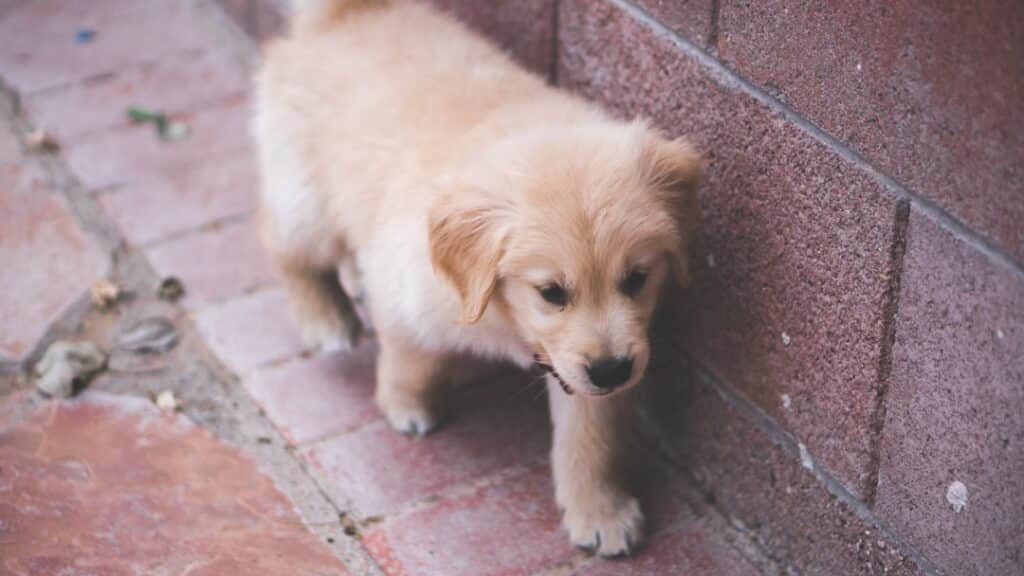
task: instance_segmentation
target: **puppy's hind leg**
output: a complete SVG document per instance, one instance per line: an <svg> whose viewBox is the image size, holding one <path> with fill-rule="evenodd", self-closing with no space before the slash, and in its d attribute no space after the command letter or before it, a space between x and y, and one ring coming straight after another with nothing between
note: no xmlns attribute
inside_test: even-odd
<svg viewBox="0 0 1024 576"><path fill-rule="evenodd" d="M293 313L299 325L304 343L326 353L346 351L356 346L362 332L362 326L351 299L339 283L337 271L333 269L305 268L285 265L280 268Z"/></svg>

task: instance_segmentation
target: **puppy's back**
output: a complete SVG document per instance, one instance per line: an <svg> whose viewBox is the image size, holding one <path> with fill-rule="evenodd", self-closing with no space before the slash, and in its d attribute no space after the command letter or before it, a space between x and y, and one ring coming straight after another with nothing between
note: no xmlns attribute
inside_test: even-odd
<svg viewBox="0 0 1024 576"><path fill-rule="evenodd" d="M373 222L377 208L389 191L423 185L472 152L510 122L507 110L527 107L547 92L543 81L515 65L506 55L455 21L416 1L353 1L304 0L290 36L269 45L257 81L256 133L262 149L270 143L279 164L281 155L296 154L293 164L312 185L309 191L339 196L316 208L344 214L359 213L361 222ZM350 232L365 238L358 221ZM426 198L402 198L402 203Z"/></svg>

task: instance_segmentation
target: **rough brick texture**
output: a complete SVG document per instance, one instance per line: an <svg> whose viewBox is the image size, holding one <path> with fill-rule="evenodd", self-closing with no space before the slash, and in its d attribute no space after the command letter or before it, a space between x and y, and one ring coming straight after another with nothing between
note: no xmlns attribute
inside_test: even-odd
<svg viewBox="0 0 1024 576"><path fill-rule="evenodd" d="M199 329L210 346L231 369L240 375L271 362L287 359L303 351L298 331L288 312L285 293L280 290L265 290L238 298L219 305L206 307L198 312L196 318Z"/></svg>
<svg viewBox="0 0 1024 576"><path fill-rule="evenodd" d="M167 141L160 138L152 124L146 124L103 132L66 148L68 161L84 186L91 190L99 190L125 184L163 180L202 163L230 157L250 148L248 129L248 108L239 97L196 112L177 115L173 118L188 125L188 137L178 141Z"/></svg>
<svg viewBox="0 0 1024 576"><path fill-rule="evenodd" d="M707 47L713 47L716 32L714 20L716 16L717 0L637 0L635 4L645 10L652 16L698 46Z"/></svg>
<svg viewBox="0 0 1024 576"><path fill-rule="evenodd" d="M665 435L669 450L697 481L707 498L750 534L775 560L801 574L835 575L900 575L923 574L914 563L893 546L893 542L862 520L850 506L834 497L802 464L797 450L774 443L765 431L752 423L750 415L736 408L705 380L684 366L670 364L662 369L667 372L661 405L672 407Z"/></svg>
<svg viewBox="0 0 1024 576"><path fill-rule="evenodd" d="M879 515L950 574L1018 574L1024 560L1024 413L1024 276L991 262L967 244L953 236L916 211L910 222L889 397L877 507ZM945 496L951 483L962 482L967 488L966 506L957 513Z"/></svg>
<svg viewBox="0 0 1024 576"><path fill-rule="evenodd" d="M244 153L169 175L166 180L132 184L100 197L100 201L106 210L117 223L128 241L136 245L147 245L170 237L255 211L257 202L257 174L254 158Z"/></svg>
<svg viewBox="0 0 1024 576"><path fill-rule="evenodd" d="M375 377L376 346L367 345L351 353L327 357L301 358L265 368L245 379L244 385L290 442L298 444L347 431L381 417L373 401Z"/></svg>
<svg viewBox="0 0 1024 576"><path fill-rule="evenodd" d="M393 513L412 503L438 494L455 485L471 481L511 466L535 463L545 458L550 426L543 394L538 400L537 388L524 375L514 379L476 386L452 395L450 405L450 420L439 430L424 438L409 438L398 434L383 421L314 445L309 452L309 458L328 478L328 491L338 503L351 502L357 512L365 516Z"/></svg>
<svg viewBox="0 0 1024 576"><path fill-rule="evenodd" d="M571 556L572 549L559 526L559 518L551 492L548 469L539 469L513 475L494 485L482 487L390 521L368 533L363 541L388 576L419 574L443 574L454 576L526 575Z"/></svg>
<svg viewBox="0 0 1024 576"><path fill-rule="evenodd" d="M259 241L257 226L253 219L219 226L213 229L157 245L145 252L160 275L178 277L185 285L184 303L190 306L197 306L228 299L272 283L274 279L273 268Z"/></svg>
<svg viewBox="0 0 1024 576"><path fill-rule="evenodd" d="M709 168L702 200L703 229L700 240L706 250L686 313L685 340L697 356L794 432L800 440L855 493L864 493L870 459L870 421L876 395L878 365L882 336L882 315L894 225L895 201L875 181L748 95L718 82L702 65L616 7L567 0L561 3L560 82L608 104L625 116L645 115L672 134L690 137L707 153Z"/></svg>
<svg viewBox="0 0 1024 576"><path fill-rule="evenodd" d="M17 426L7 427L0 436L0 457L5 467L0 479L0 524L3 528L5 552L0 562L0 573L16 575L83 574L125 575L130 574L348 574L343 565L303 526L290 501L245 456L180 417L162 413L146 400L89 393L82 399L48 405Z"/></svg>
<svg viewBox="0 0 1024 576"><path fill-rule="evenodd" d="M975 3L944 0L939 2L886 0L819 2L812 0L779 0L766 1L721 0L718 54L726 64L777 95L785 102L918 193L932 199L1024 262L1024 205L1019 194L1024 187L1024 120L1018 110L1024 98L1024 3L1014 0Z"/></svg>
<svg viewBox="0 0 1024 576"><path fill-rule="evenodd" d="M137 0L119 0L100 2L67 2L63 0L39 0L13 9L0 20L0 72L6 82L24 94L100 76L149 60L200 46L208 30L204 22L187 2L141 2ZM76 34L82 30L91 30L96 34L88 42L76 42Z"/></svg>
<svg viewBox="0 0 1024 576"><path fill-rule="evenodd" d="M28 96L22 101L27 113L39 127L44 129L65 145L91 132L130 124L125 110L130 106L138 106L174 115L193 110L202 105L220 101L244 93L247 82L239 65L223 50L192 50L153 62L148 62L84 83L76 84L63 90L52 90Z"/></svg>

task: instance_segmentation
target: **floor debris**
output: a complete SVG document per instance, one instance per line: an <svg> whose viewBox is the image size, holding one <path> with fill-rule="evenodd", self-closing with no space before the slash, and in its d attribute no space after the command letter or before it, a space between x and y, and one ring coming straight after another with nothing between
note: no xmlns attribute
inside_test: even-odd
<svg viewBox="0 0 1024 576"><path fill-rule="evenodd" d="M90 294L93 305L98 309L104 310L109 308L115 304L121 296L121 290L116 284L106 279L101 278L95 281L90 288Z"/></svg>
<svg viewBox="0 0 1024 576"><path fill-rule="evenodd" d="M183 122L170 119L165 112L145 108L138 106L129 106L126 110L126 114L131 121L136 124L152 124L154 127L159 138L166 141L173 141L180 140L188 136L189 132L188 126Z"/></svg>
<svg viewBox="0 0 1024 576"><path fill-rule="evenodd" d="M946 494L946 499L955 513L960 513L966 506L968 498L968 491L966 485L959 481L954 481L948 486Z"/></svg>
<svg viewBox="0 0 1024 576"><path fill-rule="evenodd" d="M178 300L184 296L185 290L183 283L177 278L173 276L168 276L161 281L157 289L157 295L160 299L173 302Z"/></svg>
<svg viewBox="0 0 1024 576"><path fill-rule="evenodd" d="M91 42L95 39L96 31L92 29L86 28L82 28L77 31L75 35L75 44L86 44Z"/></svg>
<svg viewBox="0 0 1024 576"><path fill-rule="evenodd" d="M59 150L59 145L52 135L42 129L36 129L26 135L26 145L30 150L48 152L54 152Z"/></svg>
<svg viewBox="0 0 1024 576"><path fill-rule="evenodd" d="M180 409L181 405L172 390L164 390L157 395L155 399L155 403L160 409L168 411L176 411Z"/></svg>
<svg viewBox="0 0 1024 576"><path fill-rule="evenodd" d="M123 331L116 339L116 347L120 350L141 354L156 353L163 353L173 348L178 343L178 335L177 330L171 321L162 317L151 317L140 321Z"/></svg>
<svg viewBox="0 0 1024 576"><path fill-rule="evenodd" d="M103 369L106 364L107 355L100 347L91 342L56 341L49 347L35 368L37 378L35 384L40 391L52 397L70 397L94 375Z"/></svg>

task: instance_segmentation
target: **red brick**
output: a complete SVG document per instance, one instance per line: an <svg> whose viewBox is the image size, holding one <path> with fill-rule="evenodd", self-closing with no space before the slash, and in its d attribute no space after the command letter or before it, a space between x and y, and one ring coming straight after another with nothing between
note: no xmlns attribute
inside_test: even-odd
<svg viewBox="0 0 1024 576"><path fill-rule="evenodd" d="M0 362L20 361L36 344L54 320L87 291L92 282L106 273L110 260L79 227L74 216L65 204L48 185L43 171L29 159L21 156L9 126L0 118L0 207L0 260L3 264L4 283L0 295Z"/></svg>
<svg viewBox="0 0 1024 576"><path fill-rule="evenodd" d="M1024 261L1024 202L1019 201L1024 182L1020 151L1024 150L1024 120L1019 113L1019 103L1024 101L1024 59L1020 58L1024 37L1024 4L1015 0L1000 0L982 3L871 0L822 3L813 0L723 1L720 11L719 56L727 65L771 91L803 115L861 153L911 189L935 201L1017 257Z"/></svg>
<svg viewBox="0 0 1024 576"><path fill-rule="evenodd" d="M554 24L555 0L505 0L489 2L480 2L476 0L431 0L434 4L453 15L494 42L531 70L544 77L548 77L553 71Z"/></svg>
<svg viewBox="0 0 1024 576"><path fill-rule="evenodd" d="M912 212L900 301L876 510L900 534L924 552L949 574L1024 574L1024 401L1024 276L990 260L916 211ZM968 490L967 506L958 514L946 499L948 486L959 480Z"/></svg>
<svg viewBox="0 0 1024 576"><path fill-rule="evenodd" d="M166 180L130 185L100 197L100 201L129 241L137 245L146 245L173 235L254 211L257 203L258 179L253 158L246 152L233 157L210 162L170 176Z"/></svg>
<svg viewBox="0 0 1024 576"><path fill-rule="evenodd" d="M543 388L529 385L529 376L519 376L502 382L482 383L469 390L453 394L452 420L425 438L410 438L400 434L381 422L314 445L307 453L307 457L323 474L323 485L337 503L351 502L360 515L368 516L392 513L412 503L511 466L533 463L543 459L548 445L549 427L546 403L537 396L545 397Z"/></svg>
<svg viewBox="0 0 1024 576"><path fill-rule="evenodd" d="M365 424L380 417L373 400L375 377L376 346L367 345L349 353L307 359L302 358L260 370L243 381L245 387L291 444L297 444L340 433Z"/></svg>
<svg viewBox="0 0 1024 576"><path fill-rule="evenodd" d="M303 350L297 330L288 313L286 296L282 291L270 290L248 295L217 306L206 307L197 313L196 320L200 332L213 351L235 372L241 374L272 361L290 358Z"/></svg>
<svg viewBox="0 0 1024 576"><path fill-rule="evenodd" d="M693 519L686 524L670 532L657 536L640 550L634 557L615 561L600 560L584 566L573 573L579 576L644 576L656 574L676 574L690 576L757 576L761 573L723 540L721 533L715 531L708 523Z"/></svg>
<svg viewBox="0 0 1024 576"><path fill-rule="evenodd" d="M49 403L26 421L0 435L0 459L5 464L0 480L0 520L4 542L3 573L12 575L61 574L294 574L344 574L348 571L302 523L291 502L245 456L178 416L162 413L146 400L89 393L80 401Z"/></svg>
<svg viewBox="0 0 1024 576"><path fill-rule="evenodd" d="M249 149L248 124L248 108L240 99L197 112L178 115L176 119L185 122L189 128L189 136L177 141L165 141L159 138L153 126L147 124L98 134L66 148L68 162L85 187L91 190L105 189L112 186L145 181L162 180L198 164L233 155Z"/></svg>
<svg viewBox="0 0 1024 576"><path fill-rule="evenodd" d="M226 299L272 283L274 277L272 267L260 244L255 220L249 220L233 223L154 246L145 252L157 272L163 276L176 276L183 282L186 290L183 302L192 307Z"/></svg>
<svg viewBox="0 0 1024 576"><path fill-rule="evenodd" d="M28 4L6 15L0 22L0 73L10 85L20 92L27 93L74 82L118 70L143 61L198 47L212 40L194 6L187 2L140 2L136 0L112 0L101 2L68 2L64 0L42 0ZM90 42L76 43L76 33L83 29L92 29L96 34Z"/></svg>
<svg viewBox="0 0 1024 576"><path fill-rule="evenodd" d="M800 574L899 575L923 574L912 560L903 556L886 537L865 521L843 501L836 498L809 472L802 467L797 450L774 443L763 429L753 423L747 413L736 408L704 379L673 358L660 373L657 405L662 409L661 419L666 423L664 438L668 452L674 455L679 465L695 478L706 499L757 542L783 567Z"/></svg>
<svg viewBox="0 0 1024 576"><path fill-rule="evenodd" d="M125 110L130 106L139 106L175 115L193 110L204 104L221 101L245 92L246 80L241 64L231 58L227 50L198 50L169 56L156 62L150 62L90 81L29 96L22 101L36 126L43 128L65 145L90 132L113 127L124 127L130 123Z"/></svg>
<svg viewBox="0 0 1024 576"><path fill-rule="evenodd" d="M714 40L713 10L717 0L637 0L636 3L653 17L693 43L699 46L706 47Z"/></svg>
<svg viewBox="0 0 1024 576"><path fill-rule="evenodd" d="M709 255L698 259L694 288L684 300L684 313L676 333L699 358L796 434L815 457L853 492L864 495L871 461L869 429L877 395L883 314L897 203L874 180L735 86L722 85L710 71L666 39L612 6L568 0L561 4L561 80L570 87L610 105L621 116L649 116L672 133L693 139L708 157L708 179L702 191L702 228L698 242ZM782 396L790 398L790 408L784 408Z"/></svg>
<svg viewBox="0 0 1024 576"><path fill-rule="evenodd" d="M567 536L559 529L559 515L555 506L548 471L542 468L507 477L497 484L480 488L386 522L370 531L363 540L366 547L389 576L406 576L442 574L449 576L504 576L527 575L573 555Z"/></svg>

